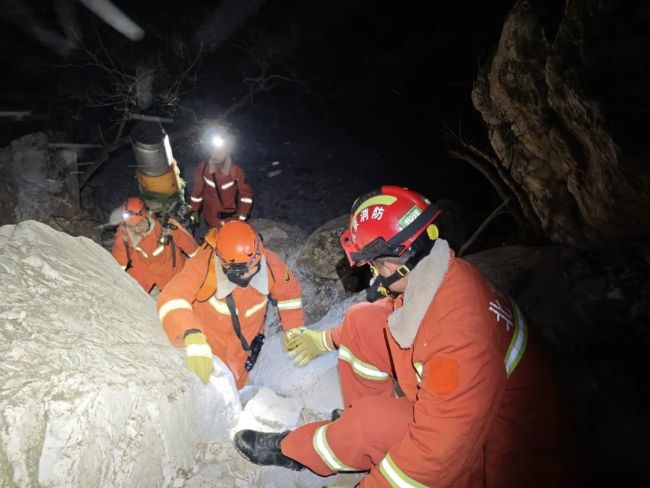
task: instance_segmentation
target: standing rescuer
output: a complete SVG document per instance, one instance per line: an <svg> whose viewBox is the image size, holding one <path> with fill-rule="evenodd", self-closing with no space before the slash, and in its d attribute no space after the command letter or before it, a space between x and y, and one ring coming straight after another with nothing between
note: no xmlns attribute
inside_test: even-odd
<svg viewBox="0 0 650 488"><path fill-rule="evenodd" d="M291 432L268 433L246 430L238 432L233 441L241 454L255 464L280 466L297 470L308 468L324 477L340 471L370 471L361 481L361 487L486 486L572 486L564 407L549 355L515 303L493 286L472 264L456 258L445 240L439 238L435 222L440 212L427 199L411 190L387 185L377 192L358 199L353 206L349 227L340 238L351 265L371 264L375 278L367 294L373 302L351 306L340 326L325 332L302 328L286 333L286 344L297 363L303 364L333 347L339 350L339 371L345 409L332 413L332 420L310 423ZM397 395L392 382L398 383L401 392Z"/></svg>
<svg viewBox="0 0 650 488"><path fill-rule="evenodd" d="M196 171L190 199L192 210L192 220L194 224L198 224L199 218L199 210L203 210L204 219L210 227L220 227L224 222L235 219L247 221L253 202L253 192L241 167L233 163L230 154L231 141L224 133L214 130L208 130L204 136L202 142L204 148L209 155L208 159L200 163Z"/></svg>
<svg viewBox="0 0 650 488"><path fill-rule="evenodd" d="M112 254L120 265L124 269L140 284L145 291L149 292L156 286L160 289L164 288L174 275L182 269L186 260L186 256L191 257L197 253L198 247L194 239L177 221L170 219L165 229L161 223L149 210L143 200L138 197L129 197L120 209L122 223L118 226L112 248Z"/></svg>
<svg viewBox="0 0 650 488"><path fill-rule="evenodd" d="M302 326L304 322L300 283L279 256L264 247L260 237L248 223L230 220L219 229L213 229L206 235L205 243L198 253L163 291L158 298L158 314L169 339L177 347L186 346L187 366L206 384L213 369L212 354L220 357L232 371L239 389L244 386L264 340L264 323L270 298L276 301L284 330Z"/></svg>

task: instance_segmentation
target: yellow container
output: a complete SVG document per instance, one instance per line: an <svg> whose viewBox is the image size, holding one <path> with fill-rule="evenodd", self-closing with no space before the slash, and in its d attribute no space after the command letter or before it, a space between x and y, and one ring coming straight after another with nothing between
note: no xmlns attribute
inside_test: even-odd
<svg viewBox="0 0 650 488"><path fill-rule="evenodd" d="M178 170L174 161L170 167L169 171L159 176L148 176L140 172L136 172L137 177L141 193L153 193L170 196L179 193L180 185L178 174Z"/></svg>

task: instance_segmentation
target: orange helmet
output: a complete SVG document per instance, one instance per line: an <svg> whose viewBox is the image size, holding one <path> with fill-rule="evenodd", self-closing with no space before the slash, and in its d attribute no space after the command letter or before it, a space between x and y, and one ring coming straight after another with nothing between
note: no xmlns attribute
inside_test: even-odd
<svg viewBox="0 0 650 488"><path fill-rule="evenodd" d="M149 213L145 203L140 197L129 197L122 207L122 221L128 225L132 225L146 219Z"/></svg>
<svg viewBox="0 0 650 488"><path fill-rule="evenodd" d="M248 224L242 221L228 221L219 230L216 236L216 240L215 253L219 258L224 268L236 275L244 273L258 264L261 260L263 249L262 241L258 233Z"/></svg>

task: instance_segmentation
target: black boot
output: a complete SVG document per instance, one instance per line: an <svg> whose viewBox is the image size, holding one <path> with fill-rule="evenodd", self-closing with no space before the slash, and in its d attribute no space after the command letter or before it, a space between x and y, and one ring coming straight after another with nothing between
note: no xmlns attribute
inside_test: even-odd
<svg viewBox="0 0 650 488"><path fill-rule="evenodd" d="M331 420L334 421L338 419L342 415L343 411L343 409L337 408L338 409L334 409L331 413Z"/></svg>
<svg viewBox="0 0 650 488"><path fill-rule="evenodd" d="M233 440L235 446L240 454L252 463L266 466L271 465L278 466L298 471L305 469L305 466L293 460L282 454L280 446L281 441L290 432L278 433L267 433L250 430L243 430L236 433Z"/></svg>

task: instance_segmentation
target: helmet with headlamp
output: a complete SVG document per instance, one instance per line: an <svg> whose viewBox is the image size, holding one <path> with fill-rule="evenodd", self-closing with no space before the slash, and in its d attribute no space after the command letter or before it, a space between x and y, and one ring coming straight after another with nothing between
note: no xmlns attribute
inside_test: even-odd
<svg viewBox="0 0 650 488"><path fill-rule="evenodd" d="M145 202L140 197L131 197L126 200L121 209L121 221L127 225L134 225L147 219L149 212Z"/></svg>

